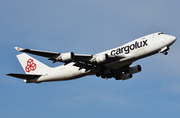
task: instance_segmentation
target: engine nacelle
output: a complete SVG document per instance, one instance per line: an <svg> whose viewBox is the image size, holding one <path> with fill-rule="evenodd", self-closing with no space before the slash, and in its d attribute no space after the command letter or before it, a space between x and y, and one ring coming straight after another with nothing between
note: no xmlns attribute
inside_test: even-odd
<svg viewBox="0 0 180 118"><path fill-rule="evenodd" d="M122 80L126 80L132 78L132 74L131 73L127 73L127 74L122 73L120 77Z"/></svg>
<svg viewBox="0 0 180 118"><path fill-rule="evenodd" d="M74 53L73 52L70 52L66 53L61 53L58 57L54 58L50 58L50 60L54 60L56 63L56 61L65 62L69 62L74 60Z"/></svg>
<svg viewBox="0 0 180 118"><path fill-rule="evenodd" d="M108 60L109 56L106 54L102 54L104 55L99 55L98 58L97 56L95 61L98 63L102 63Z"/></svg>
<svg viewBox="0 0 180 118"><path fill-rule="evenodd" d="M120 73L122 74L115 79L118 80L126 80L132 78L132 74L130 73Z"/></svg>
<svg viewBox="0 0 180 118"><path fill-rule="evenodd" d="M140 65L136 65L134 66L130 66L129 69L129 73L133 74L136 73L140 72L142 69Z"/></svg>
<svg viewBox="0 0 180 118"><path fill-rule="evenodd" d="M67 62L75 60L74 59L74 53L73 52L70 52L66 53L61 53L60 57L61 55L61 59L63 62Z"/></svg>

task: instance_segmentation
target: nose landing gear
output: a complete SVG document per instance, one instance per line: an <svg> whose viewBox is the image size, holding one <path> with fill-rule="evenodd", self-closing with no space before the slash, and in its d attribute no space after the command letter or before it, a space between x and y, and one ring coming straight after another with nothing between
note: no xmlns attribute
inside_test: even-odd
<svg viewBox="0 0 180 118"><path fill-rule="evenodd" d="M169 53L166 51L162 53L165 55L167 55Z"/></svg>
<svg viewBox="0 0 180 118"><path fill-rule="evenodd" d="M167 55L169 53L167 52L170 48L167 46L166 46L159 51L159 52L165 54L163 55Z"/></svg>

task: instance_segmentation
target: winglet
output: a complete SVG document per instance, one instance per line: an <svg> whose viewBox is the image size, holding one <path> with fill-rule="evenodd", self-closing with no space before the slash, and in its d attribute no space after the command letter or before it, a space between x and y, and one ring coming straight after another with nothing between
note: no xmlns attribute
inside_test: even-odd
<svg viewBox="0 0 180 118"><path fill-rule="evenodd" d="M18 51L23 51L25 49L18 47L13 47Z"/></svg>

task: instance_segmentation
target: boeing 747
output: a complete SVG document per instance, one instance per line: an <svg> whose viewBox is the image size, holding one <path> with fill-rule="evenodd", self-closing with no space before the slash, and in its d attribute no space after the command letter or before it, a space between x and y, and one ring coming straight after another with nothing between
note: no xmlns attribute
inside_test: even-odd
<svg viewBox="0 0 180 118"><path fill-rule="evenodd" d="M168 54L169 47L176 41L176 37L158 32L159 33L150 34L134 40L128 43L116 48L96 54L92 55L86 54L75 54L72 52L63 53L43 51L37 50L28 49L24 49L19 47L15 47L16 50L20 52L26 52L21 54L17 55L17 57L23 68L26 74L21 74L11 73L7 74L7 75L22 79L23 79L25 83L37 83L53 81L59 81L76 79L82 77L89 75L95 75L105 79L114 78L117 80L126 80L132 78L133 74L137 73L141 71L141 65L130 65L135 61L158 53L162 53L166 55ZM60 66L52 68L46 65L32 57L24 53L28 53L36 55L45 57L54 62L62 62L65 64Z"/></svg>

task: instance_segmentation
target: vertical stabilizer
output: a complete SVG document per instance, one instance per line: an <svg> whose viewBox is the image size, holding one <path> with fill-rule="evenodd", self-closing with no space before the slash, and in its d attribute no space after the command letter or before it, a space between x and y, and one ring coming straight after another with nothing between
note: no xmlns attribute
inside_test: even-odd
<svg viewBox="0 0 180 118"><path fill-rule="evenodd" d="M50 69L51 68L41 62L28 55L24 53L17 55L17 57L23 68L27 75L28 74L42 74L43 71Z"/></svg>

